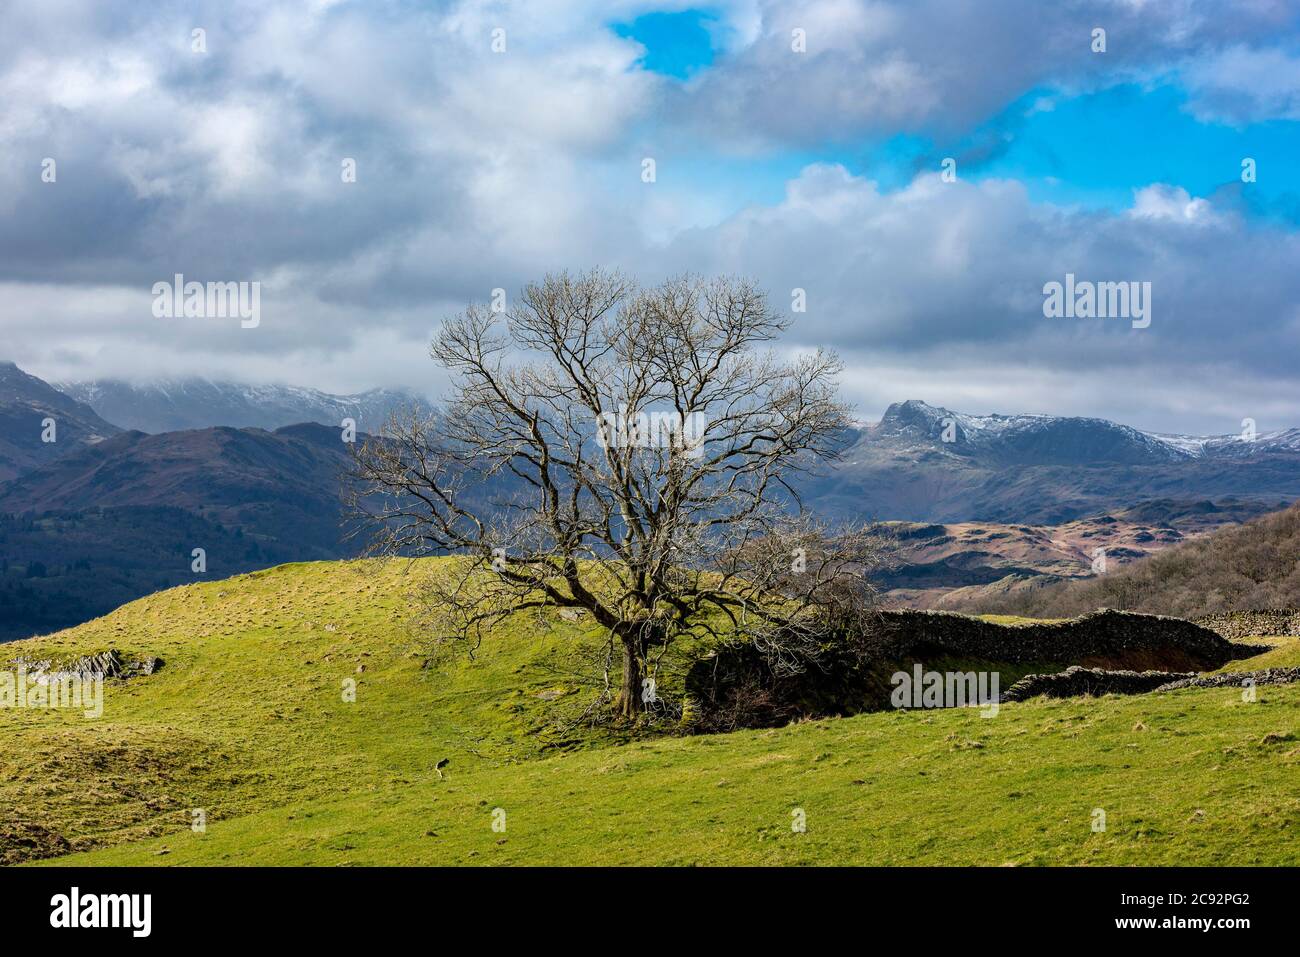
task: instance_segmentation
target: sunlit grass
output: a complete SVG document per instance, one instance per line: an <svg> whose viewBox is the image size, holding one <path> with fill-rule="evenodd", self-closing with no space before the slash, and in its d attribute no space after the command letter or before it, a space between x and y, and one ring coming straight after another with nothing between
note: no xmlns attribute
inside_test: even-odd
<svg viewBox="0 0 1300 957"><path fill-rule="evenodd" d="M300 564L159 593L73 630L0 648L0 657L73 655L115 646L128 658L156 654L167 662L157 675L108 684L102 719L63 712L0 712L0 851L12 860L63 853L47 862L89 864L817 863L1046 864L1299 863L1300 686L1261 687L1252 704L1236 688L1004 705L993 719L972 710L880 713L715 736L661 736L630 742L607 731L565 726L594 693L573 671L572 648L599 649L599 633L551 614L519 614L491 635L475 656L430 654L428 636L408 611L425 566L390 563ZM195 808L208 816L204 834L189 830ZM1095 808L1106 811L1107 831L1092 832ZM791 830L797 808L806 816L806 832ZM355 703L343 700L348 680L357 682ZM496 808L505 812L505 831L492 828Z"/></svg>

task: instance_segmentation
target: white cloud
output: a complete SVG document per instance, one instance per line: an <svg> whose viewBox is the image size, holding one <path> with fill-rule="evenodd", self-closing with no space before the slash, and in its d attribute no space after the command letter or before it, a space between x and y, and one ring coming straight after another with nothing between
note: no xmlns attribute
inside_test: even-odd
<svg viewBox="0 0 1300 957"><path fill-rule="evenodd" d="M1245 123L1276 119L1300 120L1300 58L1280 49L1257 49L1238 44L1207 57L1190 62L1180 71L1192 94L1191 109L1200 119Z"/></svg>
<svg viewBox="0 0 1300 957"><path fill-rule="evenodd" d="M1134 204L1128 213L1135 218L1205 224L1215 218L1210 202L1203 198L1192 198L1186 189L1165 184L1153 184L1134 191Z"/></svg>
<svg viewBox="0 0 1300 957"><path fill-rule="evenodd" d="M891 193L833 163L808 165L773 204L726 205L709 161L721 148L764 148L930 128L966 129L1049 78L1085 85L1203 51L1229 51L1193 76L1202 91L1251 88L1249 109L1288 110L1288 79L1265 75L1285 65L1248 54L1272 14L1260 6L1229 20L1201 15L1205 4L1088 5L1002 4L736 0L721 7L729 45L714 68L683 85L638 70L639 46L612 34L607 22L686 3L469 2L375 8L364 3L162 4L155 9L62 1L20 7L0 45L0 151L29 160L0 165L0 325L10 357L57 378L161 373L289 380L331 389L391 384L425 387L437 377L423 344L442 315L556 269L614 265L648 280L684 270L753 275L783 308L795 286L807 289L809 308L791 331L790 346L835 345L851 363L850 385L867 410L907 396L975 407L1108 414L1152 427L1193 427L1197 415L1268 403L1300 425L1300 391L1287 358L1299 351L1300 251L1295 234L1247 222L1174 184L1149 184L1118 214L1035 204L1017 181L945 182L929 174ZM264 281L263 321L258 330L152 319L148 289L177 271L199 279ZM1150 330L1042 319L1041 286L1068 273L1097 280L1151 280L1156 308ZM1103 63L1085 50L1097 11L1105 13L1114 53ZM195 23L208 29L208 55L191 54L187 39ZM39 182L42 156L59 158L58 184ZM788 39L794 25L808 30L808 54L793 54ZM640 159L659 159L659 183L640 182ZM357 183L341 182L341 158L357 159ZM506 28L508 52L491 53L490 31ZM1211 404L1202 395L1209 374L1221 377Z"/></svg>

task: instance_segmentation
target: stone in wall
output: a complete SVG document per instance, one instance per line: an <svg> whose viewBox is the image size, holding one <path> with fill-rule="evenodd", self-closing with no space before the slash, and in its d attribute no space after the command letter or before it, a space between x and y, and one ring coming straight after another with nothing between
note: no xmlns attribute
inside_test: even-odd
<svg viewBox="0 0 1300 957"><path fill-rule="evenodd" d="M1255 636L1300 636L1300 609L1263 609L1212 614L1194 620L1196 624L1216 632L1225 638L1237 640Z"/></svg>
<svg viewBox="0 0 1300 957"><path fill-rule="evenodd" d="M1235 686L1240 687L1248 679L1256 685L1276 685L1293 683L1300 680L1300 668L1296 667L1263 669L1258 671L1202 676L1192 676L1173 681L1154 690L1162 692L1185 688L1201 688Z"/></svg>
<svg viewBox="0 0 1300 957"><path fill-rule="evenodd" d="M1261 650L1234 644L1210 630L1179 618L1104 610L1065 621L1004 625L961 614L934 611L892 610L881 613L881 626L873 637L875 655L887 661L920 660L941 656L1022 664L1046 662L1088 665L1104 661L1110 667L1121 668L1156 658L1181 670L1210 670Z"/></svg>
<svg viewBox="0 0 1300 957"><path fill-rule="evenodd" d="M1062 672L1047 674L1034 674L1023 677L1001 695L1001 702L1025 701L1038 696L1054 697L1097 696L1107 694L1137 694L1151 691L1175 681L1195 678L1196 672L1179 673L1162 671L1135 672L1127 670L1111 671L1073 666Z"/></svg>

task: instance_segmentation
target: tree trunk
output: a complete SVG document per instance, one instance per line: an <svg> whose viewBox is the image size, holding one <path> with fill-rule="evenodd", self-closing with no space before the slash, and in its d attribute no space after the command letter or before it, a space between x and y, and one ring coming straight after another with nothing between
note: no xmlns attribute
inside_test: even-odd
<svg viewBox="0 0 1300 957"><path fill-rule="evenodd" d="M630 637L623 637L623 673L620 693L616 701L616 708L621 717L634 720L644 709L642 697L643 652L638 641Z"/></svg>

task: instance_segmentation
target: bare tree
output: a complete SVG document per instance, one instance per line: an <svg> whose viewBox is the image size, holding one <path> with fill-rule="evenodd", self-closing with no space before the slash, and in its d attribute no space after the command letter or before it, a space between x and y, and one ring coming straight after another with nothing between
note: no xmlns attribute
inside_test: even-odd
<svg viewBox="0 0 1300 957"><path fill-rule="evenodd" d="M803 517L794 477L833 456L848 412L836 397L837 357L819 350L785 362L763 350L787 325L751 282L686 276L643 290L617 273L597 271L581 275L559 274L527 287L513 308L501 314L476 306L442 324L430 353L453 376L450 400L435 416L398 418L358 450L354 502L376 531L371 551L383 554L460 554L467 557L448 565L435 586L447 637L479 642L494 622L520 609L555 606L584 609L605 629L623 659L616 708L626 718L642 711L652 659L683 633L741 635L762 643L785 668L804 667L836 633L856 626L871 594L863 571L874 559L874 544L858 529L835 536Z"/></svg>

